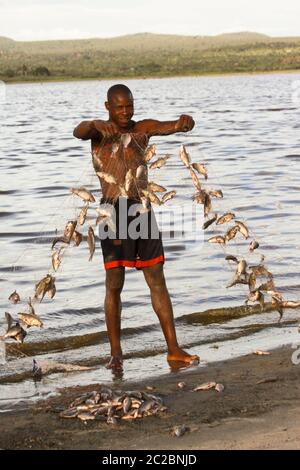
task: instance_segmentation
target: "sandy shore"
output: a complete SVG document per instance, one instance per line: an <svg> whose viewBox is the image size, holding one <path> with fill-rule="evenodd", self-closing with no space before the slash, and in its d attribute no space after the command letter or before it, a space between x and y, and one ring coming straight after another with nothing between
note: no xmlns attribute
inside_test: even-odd
<svg viewBox="0 0 300 470"><path fill-rule="evenodd" d="M153 392L163 397L167 410L160 415L130 421L122 421L116 425L109 425L100 421L91 421L84 423L75 419L65 420L59 417L57 410L85 391L99 389L101 385L81 388L63 389L60 395L25 410L18 410L0 415L0 449L120 449L125 450L148 449L300 449L300 428L299 424L300 408L300 365L294 365L291 360L292 348L286 348L274 351L268 356L257 356L252 354L241 358L204 367L195 367L182 371L174 372L154 380L136 383L124 384L123 390L145 390L148 385L156 388ZM193 388L202 382L215 381L224 384L225 389L221 394L214 390L193 392ZM171 436L170 431L174 425L185 424L190 429L185 435L179 438ZM178 381L185 381L186 387L181 391L177 386Z"/></svg>

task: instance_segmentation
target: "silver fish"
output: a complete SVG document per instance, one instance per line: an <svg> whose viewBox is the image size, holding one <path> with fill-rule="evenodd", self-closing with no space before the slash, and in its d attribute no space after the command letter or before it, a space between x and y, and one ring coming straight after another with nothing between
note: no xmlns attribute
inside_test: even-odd
<svg viewBox="0 0 300 470"><path fill-rule="evenodd" d="M85 188L81 187L82 188L71 188L70 192L71 191L74 194L78 196L82 199L87 202L95 202L95 199L91 192L89 191Z"/></svg>
<svg viewBox="0 0 300 470"><path fill-rule="evenodd" d="M217 383L215 387L215 390L220 393L224 391L225 388L223 384L219 383Z"/></svg>
<svg viewBox="0 0 300 470"><path fill-rule="evenodd" d="M238 225L239 229L240 233L241 232L245 239L247 239L249 236L249 231L247 227L243 222L236 220L236 225Z"/></svg>
<svg viewBox="0 0 300 470"><path fill-rule="evenodd" d="M119 144L115 142L112 146L112 155L118 154L117 153L119 149Z"/></svg>
<svg viewBox="0 0 300 470"><path fill-rule="evenodd" d="M226 232L225 237L226 242L232 240L236 235L239 231L239 227L236 225L232 227Z"/></svg>
<svg viewBox="0 0 300 470"><path fill-rule="evenodd" d="M170 155L166 155L165 157L162 157L153 162L150 166L150 169L154 169L158 168L158 169L165 165L167 161L170 157Z"/></svg>
<svg viewBox="0 0 300 470"><path fill-rule="evenodd" d="M205 391L216 388L217 383L213 381L211 382L204 383L200 385L193 389L193 391Z"/></svg>
<svg viewBox="0 0 300 470"><path fill-rule="evenodd" d="M164 192L168 191L162 186L156 183L151 181L152 182L149 182L147 186L147 190L153 192Z"/></svg>
<svg viewBox="0 0 300 470"><path fill-rule="evenodd" d="M236 271L236 275L239 276L240 276L246 273L247 263L245 260L240 260L238 263L237 269Z"/></svg>
<svg viewBox="0 0 300 470"><path fill-rule="evenodd" d="M184 165L188 168L190 167L191 160L189 155L186 150L185 146L182 143L180 147L179 154L180 158Z"/></svg>
<svg viewBox="0 0 300 470"><path fill-rule="evenodd" d="M147 166L145 165L141 165L137 168L136 173L136 179L139 180L147 180Z"/></svg>
<svg viewBox="0 0 300 470"><path fill-rule="evenodd" d="M66 225L64 231L63 237L69 240L71 240L73 234L77 225L77 221L76 220L74 221L69 221Z"/></svg>
<svg viewBox="0 0 300 470"><path fill-rule="evenodd" d="M249 247L250 252L252 252L259 247L259 243L255 240L252 240Z"/></svg>
<svg viewBox="0 0 300 470"><path fill-rule="evenodd" d="M202 228L203 228L204 231L206 229L216 221L218 216L216 213L215 216L204 223Z"/></svg>
<svg viewBox="0 0 300 470"><path fill-rule="evenodd" d="M190 173L192 180L193 183L195 187L198 191L201 191L201 185L199 180L195 172L192 168L189 168Z"/></svg>
<svg viewBox="0 0 300 470"><path fill-rule="evenodd" d="M235 214L230 212L224 214L217 220L216 224L218 225L223 224L228 222L234 218L235 218Z"/></svg>
<svg viewBox="0 0 300 470"><path fill-rule="evenodd" d="M95 250L95 238L94 231L91 225L90 227L89 225L88 234L87 240L90 252L89 262L90 261L91 261L93 257Z"/></svg>
<svg viewBox="0 0 300 470"><path fill-rule="evenodd" d="M35 293L34 297L37 298L41 295L41 301L43 300L44 296L49 289L51 288L52 284L55 280L50 274L47 274L47 276L41 279L42 280L38 282L35 287Z"/></svg>
<svg viewBox="0 0 300 470"><path fill-rule="evenodd" d="M225 244L225 238L222 236L215 236L208 239L209 244L210 243L214 243Z"/></svg>
<svg viewBox="0 0 300 470"><path fill-rule="evenodd" d="M144 155L146 162L149 162L153 157L156 153L156 146L157 145L153 144L146 148Z"/></svg>
<svg viewBox="0 0 300 470"><path fill-rule="evenodd" d="M160 200L156 194L150 191L144 190L142 190L142 192L146 198L147 198L153 203L159 205L161 205L161 201Z"/></svg>
<svg viewBox="0 0 300 470"><path fill-rule="evenodd" d="M105 172L96 172L97 175L107 183L110 184L118 184L114 176Z"/></svg>
<svg viewBox="0 0 300 470"><path fill-rule="evenodd" d="M14 304L16 304L21 300L19 295L16 290L9 296L8 300Z"/></svg>
<svg viewBox="0 0 300 470"><path fill-rule="evenodd" d="M28 328L34 326L42 328L43 327L43 323L41 319L38 316L30 314L31 313L25 313L21 312L23 313L18 313L19 318L23 323L27 325Z"/></svg>
<svg viewBox="0 0 300 470"><path fill-rule="evenodd" d="M162 198L162 204L175 197L174 196L177 194L176 190L172 190L174 191L170 191L165 194L164 195Z"/></svg>
<svg viewBox="0 0 300 470"><path fill-rule="evenodd" d="M128 133L126 133L121 135L120 141L125 149L126 148L127 148L131 141L131 135Z"/></svg>
<svg viewBox="0 0 300 470"><path fill-rule="evenodd" d="M209 194L212 197L219 198L223 198L223 194L221 190L211 190L210 189Z"/></svg>
<svg viewBox="0 0 300 470"><path fill-rule="evenodd" d="M61 263L60 253L62 249L61 247L59 250L54 252L52 256L52 266L55 272L56 271L57 271Z"/></svg>
<svg viewBox="0 0 300 470"><path fill-rule="evenodd" d="M184 425L179 425L181 426L176 426L172 429L172 433L171 431L172 436L179 437L183 436L188 430L188 428Z"/></svg>
<svg viewBox="0 0 300 470"><path fill-rule="evenodd" d="M206 181L208 178L207 171L204 165L200 163L192 163L192 166L198 173L203 175ZM218 195L217 197L219 197Z"/></svg>
<svg viewBox="0 0 300 470"><path fill-rule="evenodd" d="M13 323L14 321L11 315L7 312L5 312L5 316L7 321L8 326L6 332L2 338L4 340L7 338L11 338L16 340L19 343L23 343L24 339L25 338L27 334L25 330L21 327L19 322L17 321L13 327Z"/></svg>
<svg viewBox="0 0 300 470"><path fill-rule="evenodd" d="M83 207L80 212L78 219L78 223L81 225L83 225L84 224L86 219L89 206L89 203L87 203L86 206Z"/></svg>
<svg viewBox="0 0 300 470"><path fill-rule="evenodd" d="M72 241L74 241L75 245L78 246L79 246L82 241L83 237L81 233L75 230L73 234L72 235Z"/></svg>
<svg viewBox="0 0 300 470"><path fill-rule="evenodd" d="M126 194L129 191L131 186L134 181L133 170L131 169L129 169L126 174L125 179L125 188Z"/></svg>

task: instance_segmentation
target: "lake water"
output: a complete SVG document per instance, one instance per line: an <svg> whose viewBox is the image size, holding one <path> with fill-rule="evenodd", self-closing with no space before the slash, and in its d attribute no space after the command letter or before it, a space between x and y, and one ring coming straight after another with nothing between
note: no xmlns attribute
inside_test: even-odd
<svg viewBox="0 0 300 470"><path fill-rule="evenodd" d="M165 276L173 304L179 342L188 351L200 354L202 367L211 362L299 341L297 327L300 309L286 310L282 322L278 323L278 312L263 312L231 308L243 306L247 293L246 285L226 288L234 273L234 266L225 260L225 254L235 254L255 265L264 253L267 268L272 272L278 290L289 300L300 300L299 268L300 264L299 220L300 198L300 107L293 97L294 83L300 80L299 73L248 76L183 78L123 81L132 89L135 99L136 120L147 118L174 120L182 113L194 116L197 125L191 133L155 138L150 143L157 143L158 154L172 154L166 166L151 173L151 179L177 192L176 198L168 203L168 208L175 210L175 234L173 238L165 240ZM72 136L73 128L82 120L107 117L103 104L106 90L115 82L86 81L82 82L21 84L6 86L6 101L2 103L0 153L1 184L0 189L0 260L1 297L0 332L6 331L4 312L9 311L14 317L26 307L26 301L34 292L34 286L51 268L51 243L57 231L61 233L66 222L74 218L82 204L68 191L72 187L84 185L99 199L101 195L91 162L90 143L77 140ZM88 262L89 250L84 240L79 247L69 248L63 259L62 267L56 274L57 293L53 300L47 298L35 308L45 324L43 330L30 329L23 345L19 346L12 341L0 342L0 408L4 410L56 392L59 387L99 382L128 381L171 372L167 363L164 338L152 308L149 294L142 272L127 268L122 299L123 351L126 359L123 378L117 378L104 368L109 352L104 316L105 274L99 242L93 261ZM207 164L209 178L203 186L224 191L224 199L213 199L213 212L223 213L230 210L250 228L251 238L259 240L260 246L253 254L249 254L249 242L239 236L224 248L207 242L207 238L224 232L224 226L212 226L195 241L192 236L175 236L180 210L191 208L193 188L189 174L178 157L179 145L184 143L193 161ZM39 382L34 382L31 376L32 357L38 361L48 360L94 366L90 371L47 375ZM23 302L12 306L6 299L16 288ZM94 224L97 204L92 205L83 232L86 236L88 223Z"/></svg>

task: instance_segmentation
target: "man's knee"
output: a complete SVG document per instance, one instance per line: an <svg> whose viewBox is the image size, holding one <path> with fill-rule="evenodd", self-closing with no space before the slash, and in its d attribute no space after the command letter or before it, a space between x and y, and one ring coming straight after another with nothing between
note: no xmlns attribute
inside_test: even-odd
<svg viewBox="0 0 300 470"><path fill-rule="evenodd" d="M121 292L124 284L125 272L125 268L123 267L120 267L116 268L110 269L106 271L106 289L110 291Z"/></svg>
<svg viewBox="0 0 300 470"><path fill-rule="evenodd" d="M165 279L163 269L163 265L164 264L160 263L155 265L147 267L143 269L145 279L150 289L156 289L160 288L165 287Z"/></svg>

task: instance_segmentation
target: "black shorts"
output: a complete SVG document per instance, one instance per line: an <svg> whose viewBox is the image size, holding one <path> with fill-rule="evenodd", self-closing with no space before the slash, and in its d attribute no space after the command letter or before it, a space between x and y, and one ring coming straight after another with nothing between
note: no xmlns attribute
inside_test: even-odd
<svg viewBox="0 0 300 470"><path fill-rule="evenodd" d="M121 266L128 267L134 267L138 269L160 263L164 263L164 254L161 234L158 227L152 207L147 212L142 208L142 204L138 201L133 199L120 198L115 201L101 199L101 207L107 208L113 211L114 216L110 218L110 223L107 224L107 219L103 220L99 227L99 233L104 261L104 265L106 270ZM108 236L105 236L105 231Z"/></svg>

